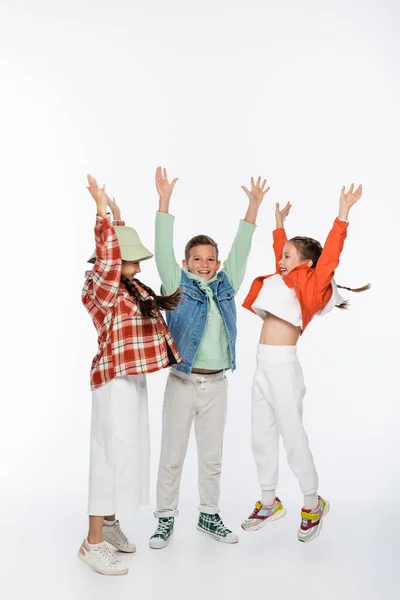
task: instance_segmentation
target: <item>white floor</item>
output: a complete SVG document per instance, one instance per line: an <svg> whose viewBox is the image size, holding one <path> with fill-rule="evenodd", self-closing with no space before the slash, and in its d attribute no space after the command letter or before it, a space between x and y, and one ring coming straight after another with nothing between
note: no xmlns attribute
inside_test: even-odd
<svg viewBox="0 0 400 600"><path fill-rule="evenodd" d="M332 508L320 537L309 545L298 543L296 534L299 518L297 501L287 501L288 516L258 532L246 533L240 530L240 520L250 512L251 507L245 501L227 504L222 514L226 524L240 534L240 543L230 546L216 542L195 530L196 506L184 506L176 524L176 530L169 546L163 550L149 550L148 539L155 525L150 507L145 507L136 518L122 522L125 531L138 547L137 554L122 556L130 568L129 574L121 577L106 577L98 575L75 558L78 548L85 533L86 521L78 505L74 505L72 495L64 494L32 502L30 514L21 515L22 499L10 506L10 518L3 521L3 556L1 583L2 597L6 599L53 598L57 600L119 598L147 600L152 599L257 598L347 600L392 600L400 598L399 573L399 520L392 506L377 513L375 504L357 500L347 502L331 500Z"/></svg>

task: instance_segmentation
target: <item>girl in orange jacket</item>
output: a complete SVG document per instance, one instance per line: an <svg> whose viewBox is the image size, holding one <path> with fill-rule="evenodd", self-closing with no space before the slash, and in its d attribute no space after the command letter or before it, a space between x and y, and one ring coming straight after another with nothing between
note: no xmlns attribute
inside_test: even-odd
<svg viewBox="0 0 400 600"><path fill-rule="evenodd" d="M305 390L302 369L297 357L297 341L313 317L330 312L334 307L345 308L347 304L340 295L333 278L347 234L349 210L362 196L362 185L355 190L353 183L346 194L344 185L341 191L339 212L323 248L319 242L310 238L298 237L287 240L283 224L292 207L289 202L282 210L276 205L276 228L273 234L273 244L276 261L276 273L256 278L245 300L243 306L261 317L263 324L257 351L257 364L252 393L252 444L263 499L256 503L254 511L242 524L242 528L247 531L261 529L267 522L276 520L284 516L286 511L275 492L278 482L278 459L279 437L283 439L289 465L297 477L304 496L298 539L303 542L310 542L319 534L324 516L329 512L329 503L318 495L318 477L302 420L302 406ZM364 291L370 285L350 291Z"/></svg>

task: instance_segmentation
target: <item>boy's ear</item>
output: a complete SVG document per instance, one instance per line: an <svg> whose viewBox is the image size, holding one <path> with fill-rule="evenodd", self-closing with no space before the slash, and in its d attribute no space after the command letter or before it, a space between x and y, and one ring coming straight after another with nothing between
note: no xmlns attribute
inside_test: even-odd
<svg viewBox="0 0 400 600"><path fill-rule="evenodd" d="M221 265L221 261L219 259L216 264L217 266L217 270L219 270Z"/></svg>
<svg viewBox="0 0 400 600"><path fill-rule="evenodd" d="M182 266L187 270L188 270L188 264L185 258L184 260L183 258L182 262Z"/></svg>

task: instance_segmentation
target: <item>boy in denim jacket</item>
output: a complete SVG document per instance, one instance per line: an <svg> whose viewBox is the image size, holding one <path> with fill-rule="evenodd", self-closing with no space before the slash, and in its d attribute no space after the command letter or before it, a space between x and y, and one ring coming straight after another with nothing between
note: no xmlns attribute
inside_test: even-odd
<svg viewBox="0 0 400 600"><path fill-rule="evenodd" d="M167 323L184 362L170 369L164 398L161 452L157 485L157 510L158 526L150 541L150 548L163 548L167 546L174 527L174 520L178 513L177 508L182 470L191 428L194 420L198 454L199 508L200 513L197 528L220 542L237 543L239 537L225 526L219 515L220 482L223 438L227 408L227 382L225 370L235 370L236 317L235 296L243 280L259 207L268 189L265 181L251 179L251 190L242 187L249 199L249 206L244 220L240 221L239 228L222 271L216 241L204 235L195 236L187 243L182 268L176 262L173 246L173 231L174 217L169 214L169 203L177 178L169 184L166 170L156 169L156 185L159 196L159 211L156 216L155 256L164 294L170 294L181 288L183 300L174 311L167 312Z"/></svg>

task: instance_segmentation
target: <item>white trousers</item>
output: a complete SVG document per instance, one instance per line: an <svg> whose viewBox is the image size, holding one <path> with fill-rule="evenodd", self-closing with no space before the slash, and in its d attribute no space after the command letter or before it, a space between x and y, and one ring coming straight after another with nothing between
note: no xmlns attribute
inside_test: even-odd
<svg viewBox="0 0 400 600"><path fill-rule="evenodd" d="M188 376L171 368L166 387L163 408L163 423L160 460L157 485L157 511L153 514L157 517L178 516L177 508L182 471L192 424L194 420L198 455L198 481L200 502L199 511L211 514L219 512L220 481L221 471L223 436L226 421L227 405L227 380L224 372L210 375L193 373Z"/></svg>
<svg viewBox="0 0 400 600"><path fill-rule="evenodd" d="M88 511L89 515L105 516L116 514L132 514L138 511L140 504L149 504L149 485L150 451L147 387L145 375L117 377L92 392L92 406L89 483L89 502Z"/></svg>
<svg viewBox="0 0 400 600"><path fill-rule="evenodd" d="M301 366L298 360L296 346L272 346L259 344L257 350L257 366L254 378L252 396L252 440L253 454L256 462L261 490L268 491L275 490L278 484L279 468L279 437L282 437L289 465L299 482L303 494L308 495L316 493L318 488L318 478L306 433L302 421L304 395L306 390Z"/></svg>

